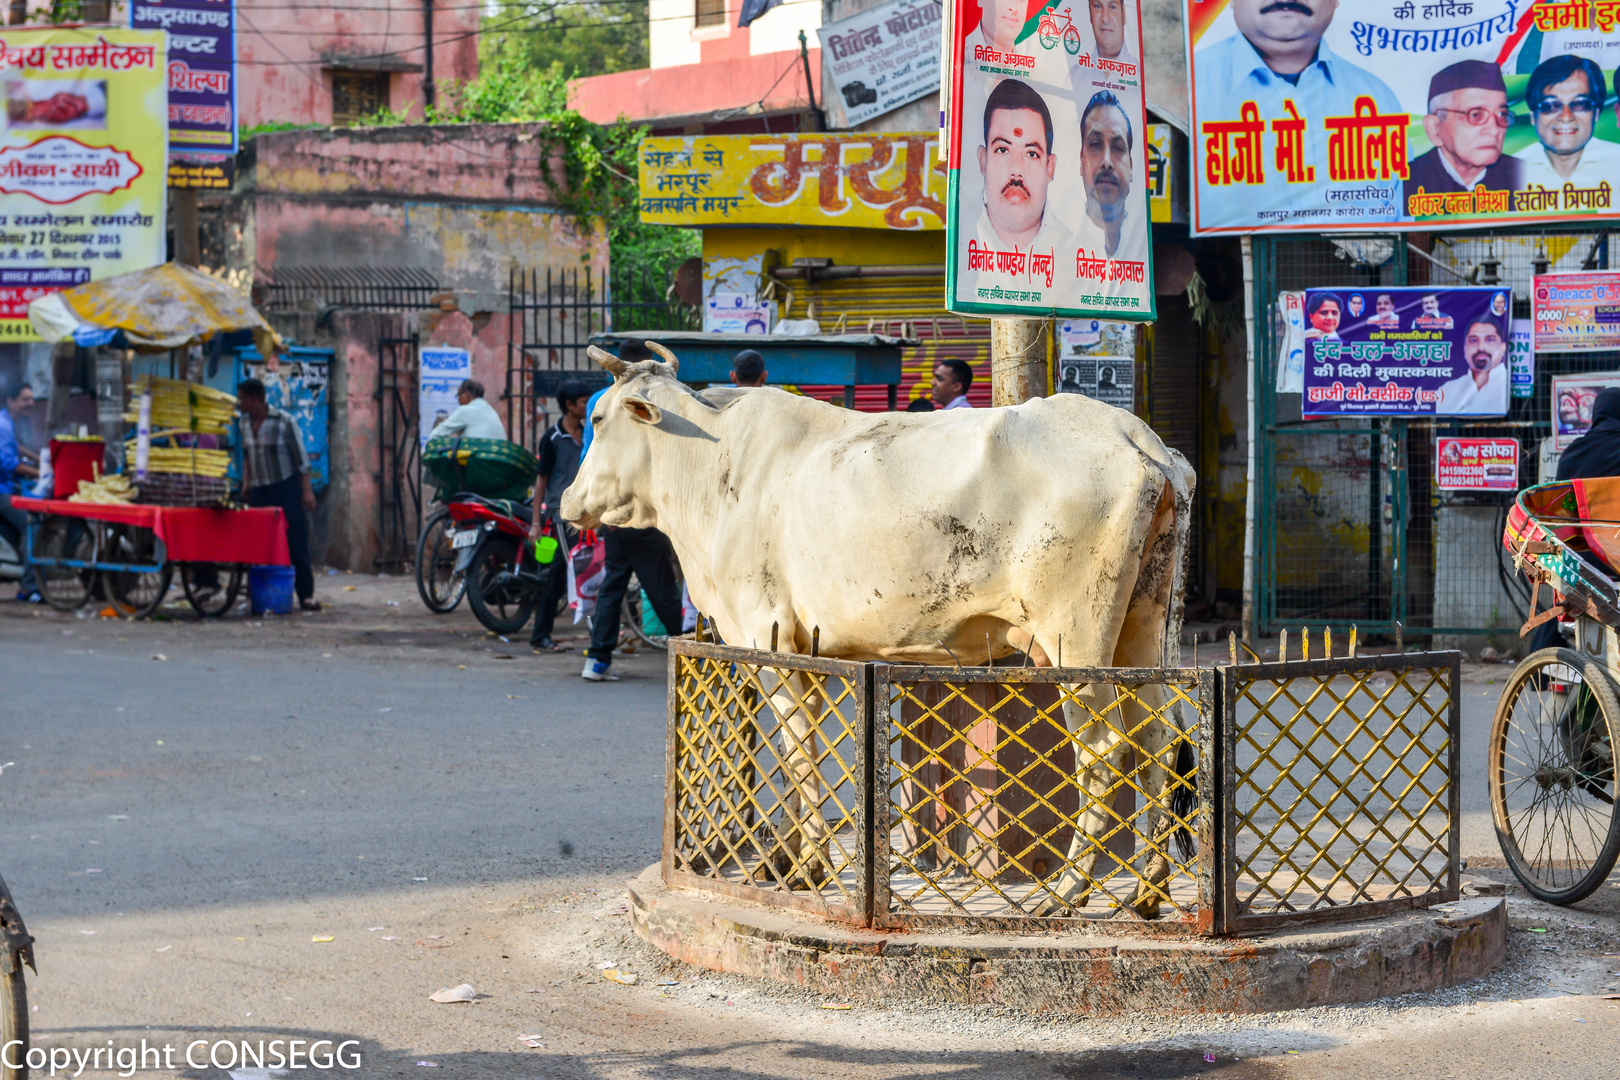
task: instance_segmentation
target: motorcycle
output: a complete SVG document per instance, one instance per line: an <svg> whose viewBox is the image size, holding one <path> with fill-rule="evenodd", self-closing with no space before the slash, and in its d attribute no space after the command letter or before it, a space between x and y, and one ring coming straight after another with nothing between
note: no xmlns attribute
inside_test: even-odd
<svg viewBox="0 0 1620 1080"><path fill-rule="evenodd" d="M479 622L493 633L508 635L517 633L527 623L546 590L550 574L564 571L558 554L561 549L550 520L544 521L541 537L532 545L527 539L533 509L529 504L461 493L447 505L453 529L448 543L455 554L454 572L463 576L468 603Z"/></svg>

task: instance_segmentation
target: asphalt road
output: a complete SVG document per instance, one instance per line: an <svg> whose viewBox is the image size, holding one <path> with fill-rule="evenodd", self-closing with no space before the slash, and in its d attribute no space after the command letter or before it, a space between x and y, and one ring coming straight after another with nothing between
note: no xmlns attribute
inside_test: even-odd
<svg viewBox="0 0 1620 1080"><path fill-rule="evenodd" d="M1168 1077L1560 1077L1612 1076L1620 1056L1620 1005L1600 999L1620 958L1620 887L1566 913L1515 898L1514 924L1549 928L1548 935L1513 934L1511 962L1499 976L1449 994L1267 1018L1091 1021L896 1004L829 1012L808 995L673 965L632 938L622 911L622 883L657 858L665 699L662 654L623 659L620 684L583 684L576 656L542 657L483 635L463 613L436 620L414 609L408 584L370 579L322 579L336 610L322 616L204 626L185 619L137 624L0 607L0 763L14 762L0 777L0 867L37 939L41 974L29 982L36 1042L50 1049L176 1045L176 1067L141 1075L223 1078L228 1070L185 1066L185 1045L320 1037L352 1042L364 1076L651 1078ZM1465 685L1465 753L1475 757L1494 695L1491 669L1474 669ZM1467 849L1494 854L1478 783L1465 783ZM476 989L477 1004L435 1005L427 995L465 981ZM611 961L640 975L634 987L606 982L598 965ZM267 1075L235 1067L236 1080Z"/></svg>

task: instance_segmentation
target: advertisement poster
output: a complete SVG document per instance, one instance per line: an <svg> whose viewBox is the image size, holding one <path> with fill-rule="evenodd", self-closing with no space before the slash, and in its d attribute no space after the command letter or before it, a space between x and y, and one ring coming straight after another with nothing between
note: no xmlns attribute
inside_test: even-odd
<svg viewBox="0 0 1620 1080"><path fill-rule="evenodd" d="M170 151L177 154L233 155L237 152L235 0L131 0L130 15L132 29L168 31L168 53Z"/></svg>
<svg viewBox="0 0 1620 1080"><path fill-rule="evenodd" d="M1147 128L1148 136L1145 143L1148 159L1148 185L1150 204L1150 220L1155 223L1186 224L1185 165L1184 144L1170 124L1149 124Z"/></svg>
<svg viewBox="0 0 1620 1080"><path fill-rule="evenodd" d="M1294 4L1255 0L1188 0L1185 18L1192 118L1194 231L1205 234L1275 230L1442 229L1487 223L1506 227L1535 222L1584 223L1620 211L1620 133L1606 104L1620 49L1620 11L1611 0L1348 0Z"/></svg>
<svg viewBox="0 0 1620 1080"><path fill-rule="evenodd" d="M775 301L760 302L756 297L739 293L715 293L705 298L703 317L703 332L733 334L768 334L775 321Z"/></svg>
<svg viewBox="0 0 1620 1080"><path fill-rule="evenodd" d="M1431 288L1408 287L1361 289L1309 289L1305 291L1304 417L1379 416L1503 416L1509 411L1511 375L1508 361L1512 293L1504 287Z"/></svg>
<svg viewBox="0 0 1620 1080"><path fill-rule="evenodd" d="M469 350L451 347L424 347L419 350L419 409L421 446L425 447L434 428L445 420L458 406L457 391L463 381L472 377L472 362Z"/></svg>
<svg viewBox="0 0 1620 1080"><path fill-rule="evenodd" d="M1534 397L1534 356L1532 320L1514 319L1510 329L1510 354L1511 396L1515 399Z"/></svg>
<svg viewBox="0 0 1620 1080"><path fill-rule="evenodd" d="M1514 439L1465 438L1439 437L1436 446L1436 483L1440 490L1467 491L1517 491L1520 443Z"/></svg>
<svg viewBox="0 0 1620 1080"><path fill-rule="evenodd" d="M0 147L0 341L39 341L27 318L28 302L54 291L163 263L167 254L165 230L167 143L164 35L160 32L102 29L13 28L0 29L6 109Z"/></svg>
<svg viewBox="0 0 1620 1080"><path fill-rule="evenodd" d="M825 107L830 127L849 129L939 89L941 81L941 4L936 0L894 0L844 20L823 25L817 31L821 46Z"/></svg>
<svg viewBox="0 0 1620 1080"><path fill-rule="evenodd" d="M1301 393L1303 389L1303 375L1305 350L1304 291L1300 290L1279 291L1277 303L1277 327L1278 355L1275 387L1276 393Z"/></svg>
<svg viewBox="0 0 1620 1080"><path fill-rule="evenodd" d="M1145 321L1156 317L1151 261L1147 138L1141 64L1141 25L1137 0L975 0L952 0L951 41L952 54L947 159L950 185L946 309L981 315L1049 315Z"/></svg>
<svg viewBox="0 0 1620 1080"><path fill-rule="evenodd" d="M943 166L936 160L937 132L903 133L726 135L649 137L640 141L639 208L642 222L672 225L822 225L914 231L939 230L945 228L946 184Z"/></svg>
<svg viewBox="0 0 1620 1080"><path fill-rule="evenodd" d="M1620 386L1620 372L1601 372L1562 376L1554 376L1551 380L1551 400L1554 449L1561 451L1591 428L1593 407L1598 393L1603 389Z"/></svg>
<svg viewBox="0 0 1620 1080"><path fill-rule="evenodd" d="M1056 392L1061 393L1078 393L1130 411L1134 409L1135 324L1096 320L1065 320L1058 324L1059 351Z"/></svg>
<svg viewBox="0 0 1620 1080"><path fill-rule="evenodd" d="M1532 285L1532 315L1534 323L1535 350L1539 353L1610 351L1620 349L1620 272L1577 272L1535 276ZM1615 178L1620 184L1620 171Z"/></svg>

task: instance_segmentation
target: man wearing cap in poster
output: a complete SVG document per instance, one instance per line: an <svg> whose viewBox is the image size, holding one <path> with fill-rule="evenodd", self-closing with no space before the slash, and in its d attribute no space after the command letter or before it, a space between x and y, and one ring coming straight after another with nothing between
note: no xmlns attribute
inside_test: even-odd
<svg viewBox="0 0 1620 1080"><path fill-rule="evenodd" d="M1592 137L1606 96L1606 80L1600 68L1588 58L1562 54L1539 65L1529 77L1525 97L1539 140L1516 155L1523 164L1522 180L1526 188L1537 186L1560 191L1566 182L1581 187L1596 187L1599 182L1620 177L1620 145Z"/></svg>
<svg viewBox="0 0 1620 1080"><path fill-rule="evenodd" d="M1520 160L1503 154L1504 138L1511 119L1503 76L1497 64L1468 59L1451 65L1432 76L1428 96L1428 114L1424 118L1424 131L1434 147L1411 162L1403 193L1409 199L1421 190L1428 194L1471 192L1481 184L1489 191L1518 190L1522 185Z"/></svg>
<svg viewBox="0 0 1620 1080"><path fill-rule="evenodd" d="M1464 373L1442 385L1440 400L1436 406L1436 415L1505 415L1508 410L1510 381L1507 361L1508 337L1501 324L1488 315L1473 320L1467 329L1462 351L1468 367Z"/></svg>
<svg viewBox="0 0 1620 1080"><path fill-rule="evenodd" d="M1086 204L1074 227L1075 241L1090 258L1138 261L1146 259L1147 239L1142 214L1130 214L1130 195L1133 179L1134 132L1129 118L1117 97L1108 90L1094 92L1082 111L1080 167L1086 195Z"/></svg>
<svg viewBox="0 0 1620 1080"><path fill-rule="evenodd" d="M1305 123L1303 161L1316 168L1316 179L1291 183L1272 155L1273 137L1268 131L1262 163L1263 183L1199 188L1199 222L1212 228L1255 225L1257 210L1321 209L1332 205L1325 200L1329 157L1326 118L1354 115L1357 98L1371 97L1382 114L1404 112L1395 93L1378 77L1334 53L1322 39L1335 14L1338 0L1232 0L1230 6L1238 33L1195 50L1194 61L1198 123L1240 120L1243 104L1253 101L1264 119L1286 119L1285 101L1292 101ZM1385 192L1383 200L1358 203L1368 213L1360 221L1390 221L1398 216L1399 181L1374 181ZM1194 145L1202 155L1203 140L1194 137ZM1367 188L1367 182L1356 182L1353 188Z"/></svg>

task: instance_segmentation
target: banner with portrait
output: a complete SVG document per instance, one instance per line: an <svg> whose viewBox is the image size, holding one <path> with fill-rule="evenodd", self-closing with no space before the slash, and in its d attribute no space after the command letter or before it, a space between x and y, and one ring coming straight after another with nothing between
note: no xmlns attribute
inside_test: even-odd
<svg viewBox="0 0 1620 1080"><path fill-rule="evenodd" d="M1194 231L1204 234L1299 230L1424 229L1545 222L1575 223L1608 217L1620 209L1620 133L1612 97L1620 53L1620 0L1187 0L1186 18L1192 122Z"/></svg>
<svg viewBox="0 0 1620 1080"><path fill-rule="evenodd" d="M1305 347L1302 414L1307 417L1505 416L1509 409L1511 385L1510 357L1512 294L1506 287L1432 288L1427 287L1307 289L1304 294Z"/></svg>
<svg viewBox="0 0 1620 1080"><path fill-rule="evenodd" d="M1146 114L1142 86L1140 11L1137 0L950 0L946 146L949 181L946 307L951 311L984 315L1098 317L1132 322L1156 317L1152 275Z"/></svg>

